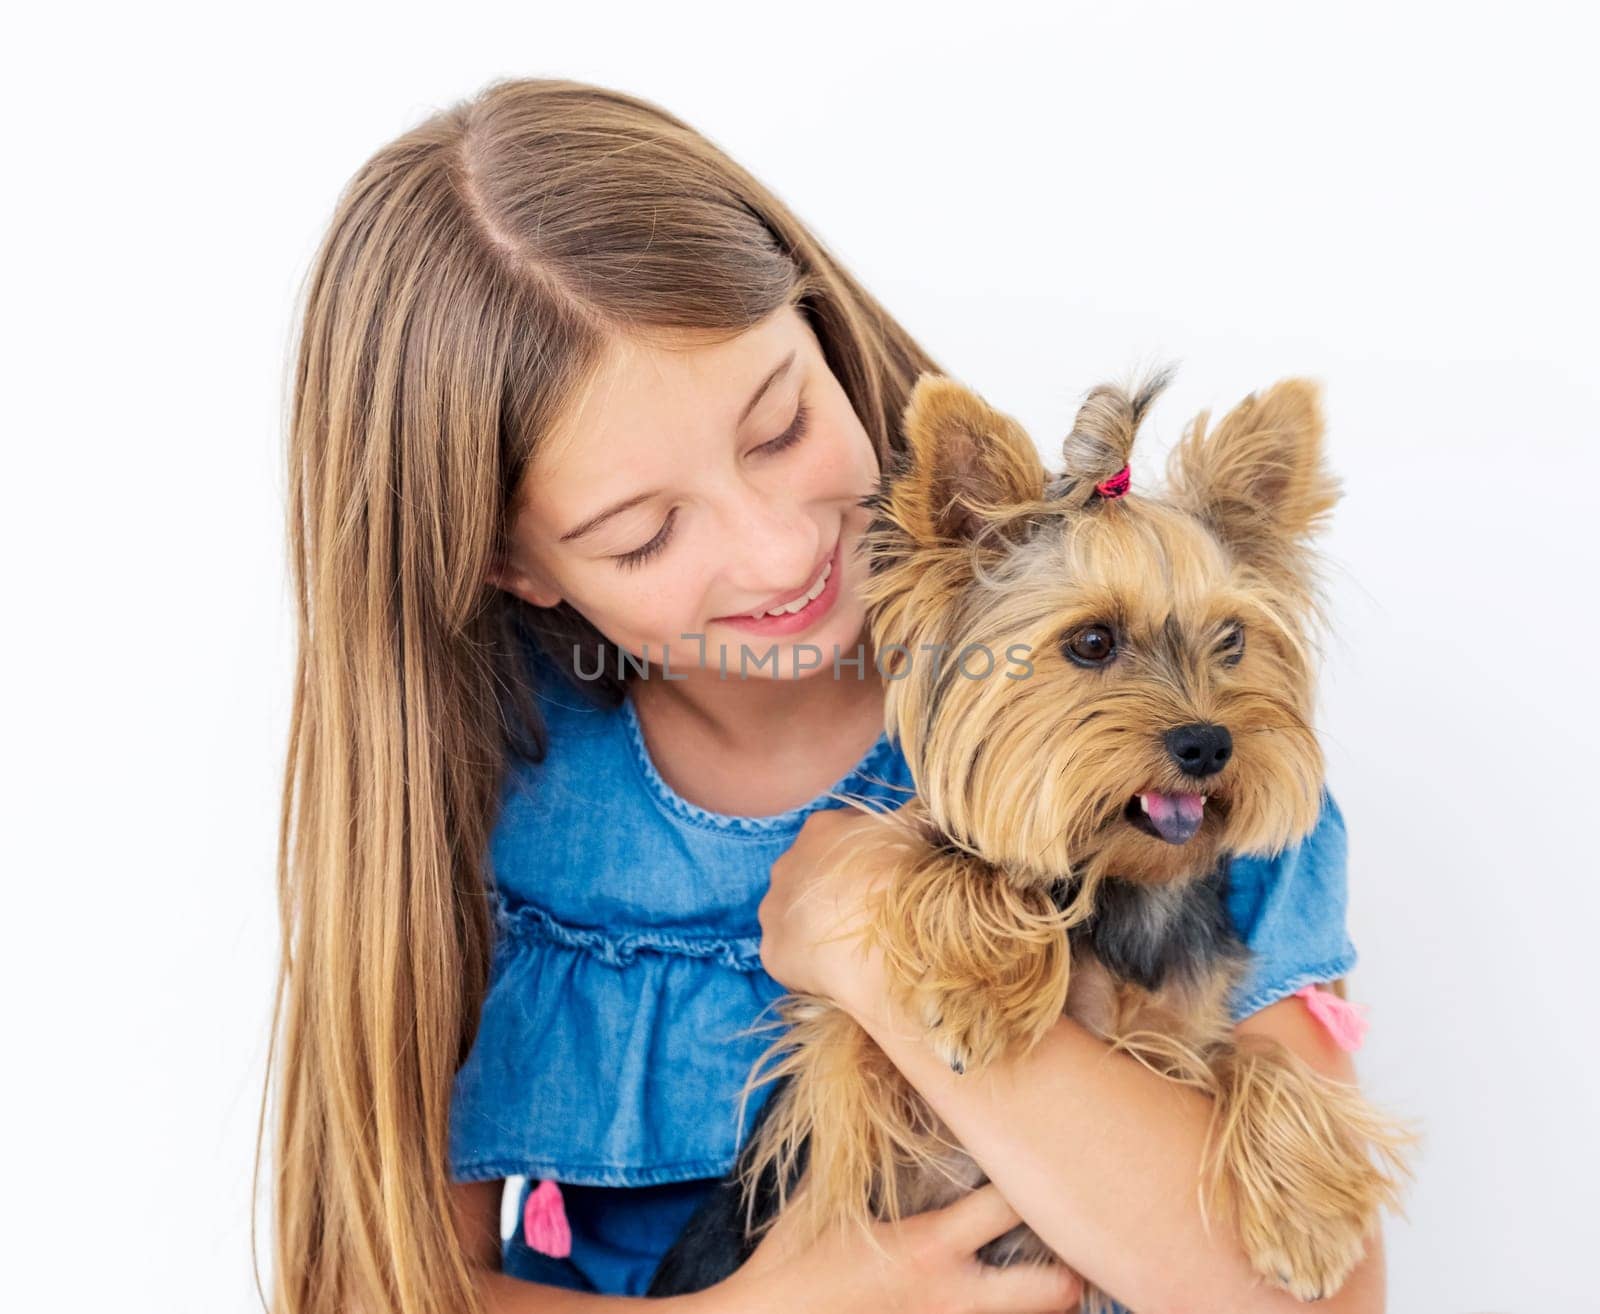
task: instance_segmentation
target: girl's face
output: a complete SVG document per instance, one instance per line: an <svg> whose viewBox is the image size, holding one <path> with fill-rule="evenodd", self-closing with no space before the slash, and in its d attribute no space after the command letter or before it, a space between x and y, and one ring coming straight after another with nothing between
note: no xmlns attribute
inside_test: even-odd
<svg viewBox="0 0 1600 1314"><path fill-rule="evenodd" d="M539 607L567 600L610 641L656 665L667 655L674 671L701 666L751 678L790 678L832 668L834 657L853 658L865 636L855 548L872 514L856 504L875 488L879 467L872 444L802 314L788 306L728 342L668 349L620 342L576 411L535 457L513 504L507 559L490 581ZM754 613L796 607L798 611L752 619Z"/></svg>

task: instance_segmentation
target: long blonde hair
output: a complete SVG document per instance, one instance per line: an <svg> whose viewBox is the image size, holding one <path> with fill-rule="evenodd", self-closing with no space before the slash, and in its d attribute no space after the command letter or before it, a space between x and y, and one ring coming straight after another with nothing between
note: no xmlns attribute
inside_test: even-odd
<svg viewBox="0 0 1600 1314"><path fill-rule="evenodd" d="M288 451L287 536L299 638L277 853L282 952L256 1154L257 1179L272 1108L273 1314L424 1313L481 1309L463 1239L456 1235L447 1162L452 1079L475 1034L491 953L485 857L503 770L513 755L540 761L548 745L528 681L524 645L536 642L560 663L606 641L570 607L533 608L485 582L504 544L509 505L542 438L589 382L611 339L668 330L737 334L789 303L805 314L884 463L901 448L899 417L918 374L938 368L774 195L689 126L645 100L564 79L501 80L392 141L361 167L343 193L309 275L295 357ZM589 682L614 702L624 688Z"/></svg>

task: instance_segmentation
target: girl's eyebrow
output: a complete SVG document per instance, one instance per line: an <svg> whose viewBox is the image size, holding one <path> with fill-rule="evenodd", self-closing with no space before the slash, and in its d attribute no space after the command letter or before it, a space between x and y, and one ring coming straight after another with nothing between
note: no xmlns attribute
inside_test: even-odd
<svg viewBox="0 0 1600 1314"><path fill-rule="evenodd" d="M628 498L587 519L572 529L561 535L558 541L564 543L574 540L594 530L606 520L658 495L660 490L652 490ZM798 354L797 349L792 351L766 375L740 413L738 424L742 425L775 382L790 369Z"/></svg>
<svg viewBox="0 0 1600 1314"><path fill-rule="evenodd" d="M774 382L787 371L796 359L797 350L792 350L764 379L746 404L739 417L738 424L742 425Z"/></svg>
<svg viewBox="0 0 1600 1314"><path fill-rule="evenodd" d="M582 536L597 528L604 521L638 504L656 496L660 490L653 490L631 497L590 518L571 530L561 535L558 541L567 542Z"/></svg>

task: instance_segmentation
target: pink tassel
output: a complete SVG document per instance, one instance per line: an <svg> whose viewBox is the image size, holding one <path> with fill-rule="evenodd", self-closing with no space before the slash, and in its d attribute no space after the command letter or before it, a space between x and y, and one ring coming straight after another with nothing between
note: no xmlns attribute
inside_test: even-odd
<svg viewBox="0 0 1600 1314"><path fill-rule="evenodd" d="M1293 993L1304 999L1312 1016L1318 1020L1342 1049L1348 1052L1359 1049L1369 1024L1364 1015L1364 1007L1345 1000L1333 993L1313 985L1305 987Z"/></svg>
<svg viewBox="0 0 1600 1314"><path fill-rule="evenodd" d="M571 1235L559 1186L552 1180L541 1180L526 1199L523 1216L524 1237L529 1247L538 1252L554 1258L567 1258L571 1252Z"/></svg>

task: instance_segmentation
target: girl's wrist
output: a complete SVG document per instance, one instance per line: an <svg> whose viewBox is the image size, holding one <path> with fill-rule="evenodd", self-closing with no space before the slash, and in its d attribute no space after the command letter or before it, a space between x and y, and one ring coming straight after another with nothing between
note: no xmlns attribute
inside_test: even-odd
<svg viewBox="0 0 1600 1314"><path fill-rule="evenodd" d="M849 959L836 976L839 986L834 998L835 1004L851 1015L857 1023L870 1032L894 1022L898 1015L894 1003L887 969L882 951L870 935L863 934L852 947Z"/></svg>
<svg viewBox="0 0 1600 1314"><path fill-rule="evenodd" d="M781 1280L774 1280L772 1274L754 1258L717 1284L702 1291L669 1299L680 1302L673 1307L683 1314L790 1314L794 1304L787 1298L785 1284Z"/></svg>

